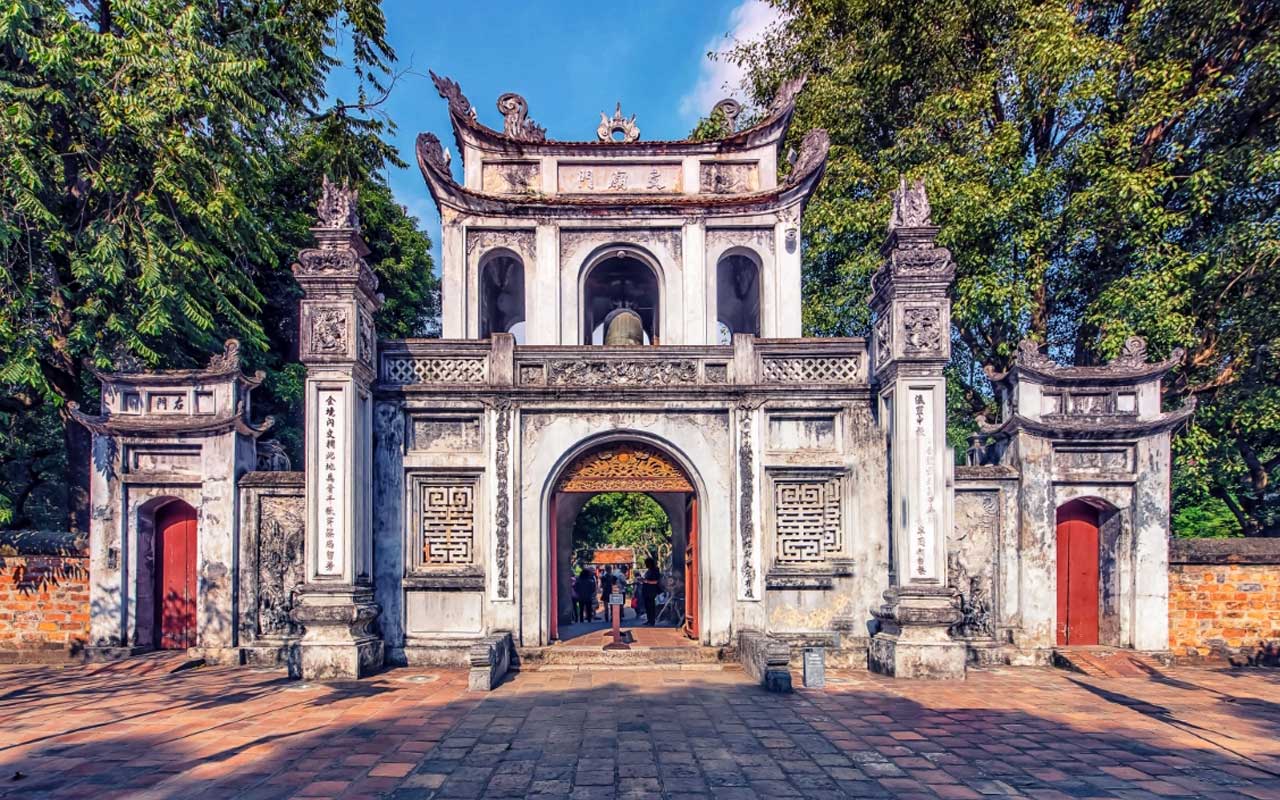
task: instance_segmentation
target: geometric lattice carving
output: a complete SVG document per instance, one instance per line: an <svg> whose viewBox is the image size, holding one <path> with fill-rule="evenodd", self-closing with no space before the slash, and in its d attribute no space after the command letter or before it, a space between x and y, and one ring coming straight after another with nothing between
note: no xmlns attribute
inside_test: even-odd
<svg viewBox="0 0 1280 800"><path fill-rule="evenodd" d="M774 478L775 560L780 564L808 564L821 563L841 555L843 544L842 539L841 478L824 476L810 479L802 478Z"/></svg>
<svg viewBox="0 0 1280 800"><path fill-rule="evenodd" d="M388 383L404 385L440 383L451 384L477 384L484 383L486 379L486 360L483 356L473 357L398 357L384 357L382 363L382 380Z"/></svg>
<svg viewBox="0 0 1280 800"><path fill-rule="evenodd" d="M427 565L470 565L474 562L475 529L476 525L475 503L476 485L472 480L429 479L420 483L421 542L422 564Z"/></svg>
<svg viewBox="0 0 1280 800"><path fill-rule="evenodd" d="M764 357L763 362L763 371L764 381L768 383L856 383L859 379L859 360L857 356L844 356L840 357Z"/></svg>

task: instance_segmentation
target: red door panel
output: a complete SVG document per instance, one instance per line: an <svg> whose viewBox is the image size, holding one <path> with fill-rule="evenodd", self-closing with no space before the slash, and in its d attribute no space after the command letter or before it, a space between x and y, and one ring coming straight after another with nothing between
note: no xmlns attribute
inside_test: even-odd
<svg viewBox="0 0 1280 800"><path fill-rule="evenodd" d="M197 545L196 510L183 502L174 502L162 508L156 515L157 546L156 563L158 567L156 578L157 589L155 597L159 649L184 649L196 646L196 563Z"/></svg>
<svg viewBox="0 0 1280 800"><path fill-rule="evenodd" d="M558 590L558 573L559 563L557 533L557 505L558 493L553 493L550 502L550 520L549 529L550 551L550 601L549 640L558 640L559 595Z"/></svg>
<svg viewBox="0 0 1280 800"><path fill-rule="evenodd" d="M1099 538L1096 511L1082 503L1070 503L1059 510L1057 530L1057 644L1062 645L1096 645L1099 641Z"/></svg>
<svg viewBox="0 0 1280 800"><path fill-rule="evenodd" d="M685 559L684 591L685 595L685 613L684 632L687 637L696 640L700 639L698 579L699 568L698 519L698 506L696 498L690 498L687 507L687 528L688 532Z"/></svg>

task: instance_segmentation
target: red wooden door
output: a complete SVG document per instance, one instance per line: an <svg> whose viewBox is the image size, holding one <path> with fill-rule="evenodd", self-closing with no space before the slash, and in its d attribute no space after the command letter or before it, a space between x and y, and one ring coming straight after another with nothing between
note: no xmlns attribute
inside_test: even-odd
<svg viewBox="0 0 1280 800"><path fill-rule="evenodd" d="M196 578L197 530L195 509L185 503L174 502L165 506L156 514L157 552L155 561L157 565L155 602L157 619L158 645L160 649L185 649L196 645Z"/></svg>
<svg viewBox="0 0 1280 800"><path fill-rule="evenodd" d="M1062 645L1097 645L1099 640L1099 536L1096 510L1077 500L1057 510L1057 644Z"/></svg>
<svg viewBox="0 0 1280 800"><path fill-rule="evenodd" d="M687 637L695 640L700 639L698 578L699 570L698 515L698 506L696 498L691 497L686 505L687 532L688 530L685 558L684 590L685 596L685 619L683 629Z"/></svg>
<svg viewBox="0 0 1280 800"><path fill-rule="evenodd" d="M549 536L550 544L550 601L549 640L558 640L559 595L558 590L558 569L559 565L557 531L557 506L558 492L552 494L550 504Z"/></svg>

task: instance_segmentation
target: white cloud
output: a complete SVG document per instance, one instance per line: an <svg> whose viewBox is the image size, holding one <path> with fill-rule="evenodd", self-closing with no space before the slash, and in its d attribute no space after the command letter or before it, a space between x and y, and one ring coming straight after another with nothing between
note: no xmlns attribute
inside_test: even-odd
<svg viewBox="0 0 1280 800"><path fill-rule="evenodd" d="M680 112L686 119L695 119L708 114L716 102L730 95L742 99L741 88L745 74L741 67L722 58L715 60L704 56L698 79L692 89L681 99ZM782 15L776 7L761 0L744 0L730 13L728 34L714 37L704 46L704 52L724 52L737 43L759 39Z"/></svg>

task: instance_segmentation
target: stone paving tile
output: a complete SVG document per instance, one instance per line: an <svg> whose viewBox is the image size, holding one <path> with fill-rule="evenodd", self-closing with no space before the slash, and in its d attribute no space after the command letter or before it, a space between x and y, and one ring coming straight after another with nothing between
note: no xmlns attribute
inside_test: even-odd
<svg viewBox="0 0 1280 800"><path fill-rule="evenodd" d="M826 690L801 690L790 696L767 695L737 671L545 671L520 674L489 695L468 694L463 671L393 670L365 681L316 686L289 682L280 673L204 667L171 675L74 667L0 669L0 797L63 798L372 798L586 798L590 800L750 798L918 797L979 800L987 797L1068 798L1245 798L1280 800L1280 749L1273 732L1280 710L1280 673L1182 669L1143 678L1088 678L1050 669L979 671L959 683L896 682L864 673L832 671Z"/></svg>

